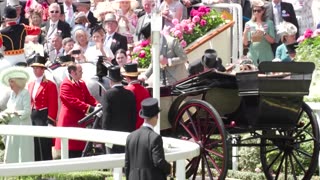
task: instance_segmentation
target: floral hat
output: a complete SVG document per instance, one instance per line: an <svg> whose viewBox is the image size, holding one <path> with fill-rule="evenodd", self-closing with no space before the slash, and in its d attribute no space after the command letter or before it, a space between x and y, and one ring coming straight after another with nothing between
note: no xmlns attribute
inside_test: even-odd
<svg viewBox="0 0 320 180"><path fill-rule="evenodd" d="M0 76L0 82L6 86L10 87L9 86L9 79L13 78L17 78L26 79L26 81L28 81L30 76L29 75L25 68L25 67L14 66L1 71Z"/></svg>

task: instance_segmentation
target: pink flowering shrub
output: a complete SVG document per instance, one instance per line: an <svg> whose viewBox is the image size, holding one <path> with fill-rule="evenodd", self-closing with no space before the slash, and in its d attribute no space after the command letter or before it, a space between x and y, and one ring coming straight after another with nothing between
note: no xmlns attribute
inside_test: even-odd
<svg viewBox="0 0 320 180"><path fill-rule="evenodd" d="M151 45L149 40L144 40L146 41L142 41L139 45L134 47L133 52L132 50L131 61L134 63L138 63L138 66L141 68L147 68L151 62Z"/></svg>
<svg viewBox="0 0 320 180"><path fill-rule="evenodd" d="M299 42L299 44L296 50L296 55L295 59L298 61L305 61L314 62L316 66L317 69L320 69L320 30L318 29L314 31L310 30L312 29L307 29L304 34L297 39L297 42Z"/></svg>
<svg viewBox="0 0 320 180"><path fill-rule="evenodd" d="M175 26L173 28L169 29L170 34L175 37L179 39L182 46L182 47L186 47L189 44L193 42L200 37L204 36L205 34L211 30L216 28L220 25L224 23L225 23L225 21L222 17L222 15L213 9L209 9L211 8L204 6L200 6L197 11L196 9L191 10L189 19L182 20L180 23L177 19L173 19L172 22Z"/></svg>

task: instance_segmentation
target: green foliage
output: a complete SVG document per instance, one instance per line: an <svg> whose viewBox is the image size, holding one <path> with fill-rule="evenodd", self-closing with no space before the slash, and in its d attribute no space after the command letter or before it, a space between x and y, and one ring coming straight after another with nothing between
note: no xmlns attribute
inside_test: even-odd
<svg viewBox="0 0 320 180"><path fill-rule="evenodd" d="M255 146L249 147L247 147L243 146L239 148L239 154L238 165L240 170L243 171L249 171L254 172L256 168L258 168L263 169L261 168L260 157L260 151L259 147L253 147ZM244 142L246 143L253 143L258 144L259 139L254 139L250 140ZM243 138L246 138L247 135L244 135Z"/></svg>
<svg viewBox="0 0 320 180"><path fill-rule="evenodd" d="M146 41L143 41L133 49L132 55L131 60L132 58L132 62L138 63L138 66L141 68L148 68L151 62L152 57L151 50L151 44L149 40L144 40Z"/></svg>
<svg viewBox="0 0 320 180"><path fill-rule="evenodd" d="M316 37L308 38L306 39L299 44L296 50L296 59L297 61L306 62L314 62L316 66L316 69L320 70L320 36L314 36Z"/></svg>

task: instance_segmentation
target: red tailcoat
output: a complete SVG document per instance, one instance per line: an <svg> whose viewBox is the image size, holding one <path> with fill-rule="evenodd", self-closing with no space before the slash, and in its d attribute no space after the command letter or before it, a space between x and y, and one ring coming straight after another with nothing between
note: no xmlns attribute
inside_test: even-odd
<svg viewBox="0 0 320 180"><path fill-rule="evenodd" d="M34 100L32 97L32 94L35 83L35 81L31 82L28 86L28 88L31 98L31 105L32 109L40 110L46 108L48 109L48 119L51 120L53 125L55 125L58 111L58 93L57 86L52 82L44 77L38 89Z"/></svg>
<svg viewBox="0 0 320 180"><path fill-rule="evenodd" d="M60 91L61 107L57 125L59 127L79 127L83 128L86 126L83 124L79 126L78 121L85 117L89 110L91 106L96 106L98 103L94 97L90 94L85 82L79 80L79 84L78 84L66 77L60 85ZM86 142L83 141L69 140L69 150L83 150ZM61 140L57 138L55 144L55 149L61 149Z"/></svg>
<svg viewBox="0 0 320 180"><path fill-rule="evenodd" d="M141 102L145 99L150 97L149 91L144 87L137 82L132 82L134 83L131 83L127 86L125 88L131 91L135 95L136 103L136 114L137 112L136 119L136 129L140 128L144 121L144 119L139 116L139 113L141 109Z"/></svg>

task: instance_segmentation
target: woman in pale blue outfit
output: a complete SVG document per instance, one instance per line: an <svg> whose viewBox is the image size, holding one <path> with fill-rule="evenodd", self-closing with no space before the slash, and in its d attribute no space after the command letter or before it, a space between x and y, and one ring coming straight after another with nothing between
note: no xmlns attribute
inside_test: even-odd
<svg viewBox="0 0 320 180"><path fill-rule="evenodd" d="M276 50L275 61L288 62L292 61L292 60L289 53L288 52L287 45L291 45L295 43L296 43L296 38L297 28L292 23L286 22L285 21L281 23L278 28L278 32L276 32L280 35L282 43L280 46L278 46Z"/></svg>
<svg viewBox="0 0 320 180"><path fill-rule="evenodd" d="M0 118L6 116L9 120L8 125L33 125L30 118L31 112L31 102L29 92L25 88L26 83L30 77L24 67L11 67L7 69L2 71L0 75L0 81L6 86L11 87L10 97L7 103L7 108L0 114ZM4 163L10 163L25 162L34 161L34 144L33 137L25 136L6 136L5 145L5 152Z"/></svg>
<svg viewBox="0 0 320 180"><path fill-rule="evenodd" d="M259 63L265 61L271 61L274 59L274 55L272 51L271 44L274 43L275 33L275 28L273 22L270 20L266 20L264 2L261 0L251 0L252 12L252 19L245 24L245 28L243 34L243 44L247 47L249 44L248 58L252 59L252 60L257 67Z"/></svg>

